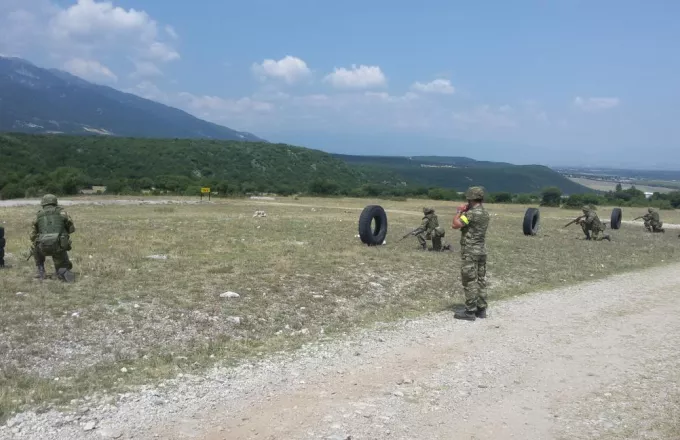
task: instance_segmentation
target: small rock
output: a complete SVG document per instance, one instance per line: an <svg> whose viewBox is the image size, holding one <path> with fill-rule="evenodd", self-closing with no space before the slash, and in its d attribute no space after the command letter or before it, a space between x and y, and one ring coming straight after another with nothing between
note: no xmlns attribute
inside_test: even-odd
<svg viewBox="0 0 680 440"><path fill-rule="evenodd" d="M397 397L404 397L404 393L401 391L394 391L392 394Z"/></svg>
<svg viewBox="0 0 680 440"><path fill-rule="evenodd" d="M230 291L226 291L228 292L221 293L219 296L222 298L239 298L240 296L238 293Z"/></svg>
<svg viewBox="0 0 680 440"><path fill-rule="evenodd" d="M123 434L122 431L114 429L103 429L99 431L98 430L99 435L104 438L109 439L117 439L121 438Z"/></svg>
<svg viewBox="0 0 680 440"><path fill-rule="evenodd" d="M128 371L126 367L123 367L119 370L123 373L127 373Z"/></svg>
<svg viewBox="0 0 680 440"><path fill-rule="evenodd" d="M321 299L325 297L322 295L313 295L313 298L316 299Z"/></svg>
<svg viewBox="0 0 680 440"><path fill-rule="evenodd" d="M17 292L16 295L24 295L24 293L22 292Z"/></svg>
<svg viewBox="0 0 680 440"><path fill-rule="evenodd" d="M158 260L167 260L169 256L165 255L155 254L154 255L150 255L145 258L151 259Z"/></svg>
<svg viewBox="0 0 680 440"><path fill-rule="evenodd" d="M479 388L488 388L488 385L483 384L479 384L478 387Z"/></svg>
<svg viewBox="0 0 680 440"><path fill-rule="evenodd" d="M89 421L84 425L83 430L88 431L94 430L96 425L94 421Z"/></svg>
<svg viewBox="0 0 680 440"><path fill-rule="evenodd" d="M236 316L229 316L226 318L227 322L229 322L238 325L241 323L241 318Z"/></svg>

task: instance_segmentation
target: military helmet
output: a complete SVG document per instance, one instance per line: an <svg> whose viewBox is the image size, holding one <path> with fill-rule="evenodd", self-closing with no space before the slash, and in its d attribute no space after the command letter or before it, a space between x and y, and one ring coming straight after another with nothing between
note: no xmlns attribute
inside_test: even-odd
<svg viewBox="0 0 680 440"><path fill-rule="evenodd" d="M41 204L42 206L51 205L57 205L58 201L56 196L52 194L45 194L42 199Z"/></svg>
<svg viewBox="0 0 680 440"><path fill-rule="evenodd" d="M435 210L431 207L423 207L423 213L426 214L433 213L434 211Z"/></svg>
<svg viewBox="0 0 680 440"><path fill-rule="evenodd" d="M652 213L653 212L653 208L649 207L648 210L649 213Z"/></svg>
<svg viewBox="0 0 680 440"><path fill-rule="evenodd" d="M465 196L467 200L482 200L484 197L484 188L479 186L475 186L468 188L469 189L465 192Z"/></svg>
<svg viewBox="0 0 680 440"><path fill-rule="evenodd" d="M583 207L582 205L582 210L584 213L589 211L592 209L589 206L585 205Z"/></svg>

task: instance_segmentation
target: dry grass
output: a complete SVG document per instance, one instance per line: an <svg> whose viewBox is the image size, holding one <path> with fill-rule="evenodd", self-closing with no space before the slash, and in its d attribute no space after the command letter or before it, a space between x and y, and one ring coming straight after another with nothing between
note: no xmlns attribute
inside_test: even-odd
<svg viewBox="0 0 680 440"><path fill-rule="evenodd" d="M71 285L33 279L34 265L19 258L27 246L27 232L36 207L0 208L6 231L11 269L0 272L0 330L0 419L21 408L66 402L77 396L103 390L119 390L128 385L144 383L212 365L291 348L319 337L380 321L387 321L445 309L462 301L458 253L420 253L414 237L396 244L397 239L420 222L422 201L380 201L388 211L389 231L386 246L368 248L356 238L359 211L372 200L303 198L277 201L219 200L214 204L161 206L71 206L67 208L77 226L72 257L79 281ZM642 226L625 225L613 234L614 242L584 242L579 227L561 228L577 211L542 209L542 232L536 237L523 237L521 227L525 206L488 205L493 218L488 235L490 296L497 299L678 259L680 239L671 231L663 236L644 233ZM453 202L434 203L442 223L448 227L455 208ZM680 223L678 212L662 213L665 223ZM219 294L229 290L242 294L240 299L222 299ZM457 246L459 234L448 228L446 240ZM265 209L267 218L252 218L254 210ZM166 254L167 260L147 259L151 254ZM240 325L228 321L231 316L241 317ZM603 219L608 218L609 209L599 208ZM628 220L638 211L623 211Z"/></svg>

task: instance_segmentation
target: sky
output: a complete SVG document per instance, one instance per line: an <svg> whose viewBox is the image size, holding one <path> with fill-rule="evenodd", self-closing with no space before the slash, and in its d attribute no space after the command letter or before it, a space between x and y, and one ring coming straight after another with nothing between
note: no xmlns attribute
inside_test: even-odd
<svg viewBox="0 0 680 440"><path fill-rule="evenodd" d="M42 67L56 67L98 83L181 108L198 117L239 130L248 131L273 142L284 142L335 152L355 154L468 156L475 159L566 166L603 166L680 170L680 125L677 120L680 97L680 25L680 1L599 0L427 1L420 4L403 0L346 1L335 3L316 0L182 1L156 0L0 0L0 54L25 58Z"/></svg>

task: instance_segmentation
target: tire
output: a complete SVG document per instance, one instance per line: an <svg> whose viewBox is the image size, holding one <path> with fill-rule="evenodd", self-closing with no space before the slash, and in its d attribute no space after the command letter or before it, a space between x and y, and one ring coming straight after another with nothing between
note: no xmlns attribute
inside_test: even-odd
<svg viewBox="0 0 680 440"><path fill-rule="evenodd" d="M386 237L387 231L387 217L383 208L378 205L369 205L365 207L360 216L358 226L360 238L363 243L369 246L373 246L382 245ZM371 227L373 222L375 222L375 227Z"/></svg>
<svg viewBox="0 0 680 440"><path fill-rule="evenodd" d="M528 208L525 213L523 224L523 231L525 236L533 236L537 234L540 222L540 214L539 209L535 208Z"/></svg>
<svg viewBox="0 0 680 440"><path fill-rule="evenodd" d="M610 228L614 230L616 230L620 229L622 217L622 210L619 208L614 208L612 211L610 221Z"/></svg>

